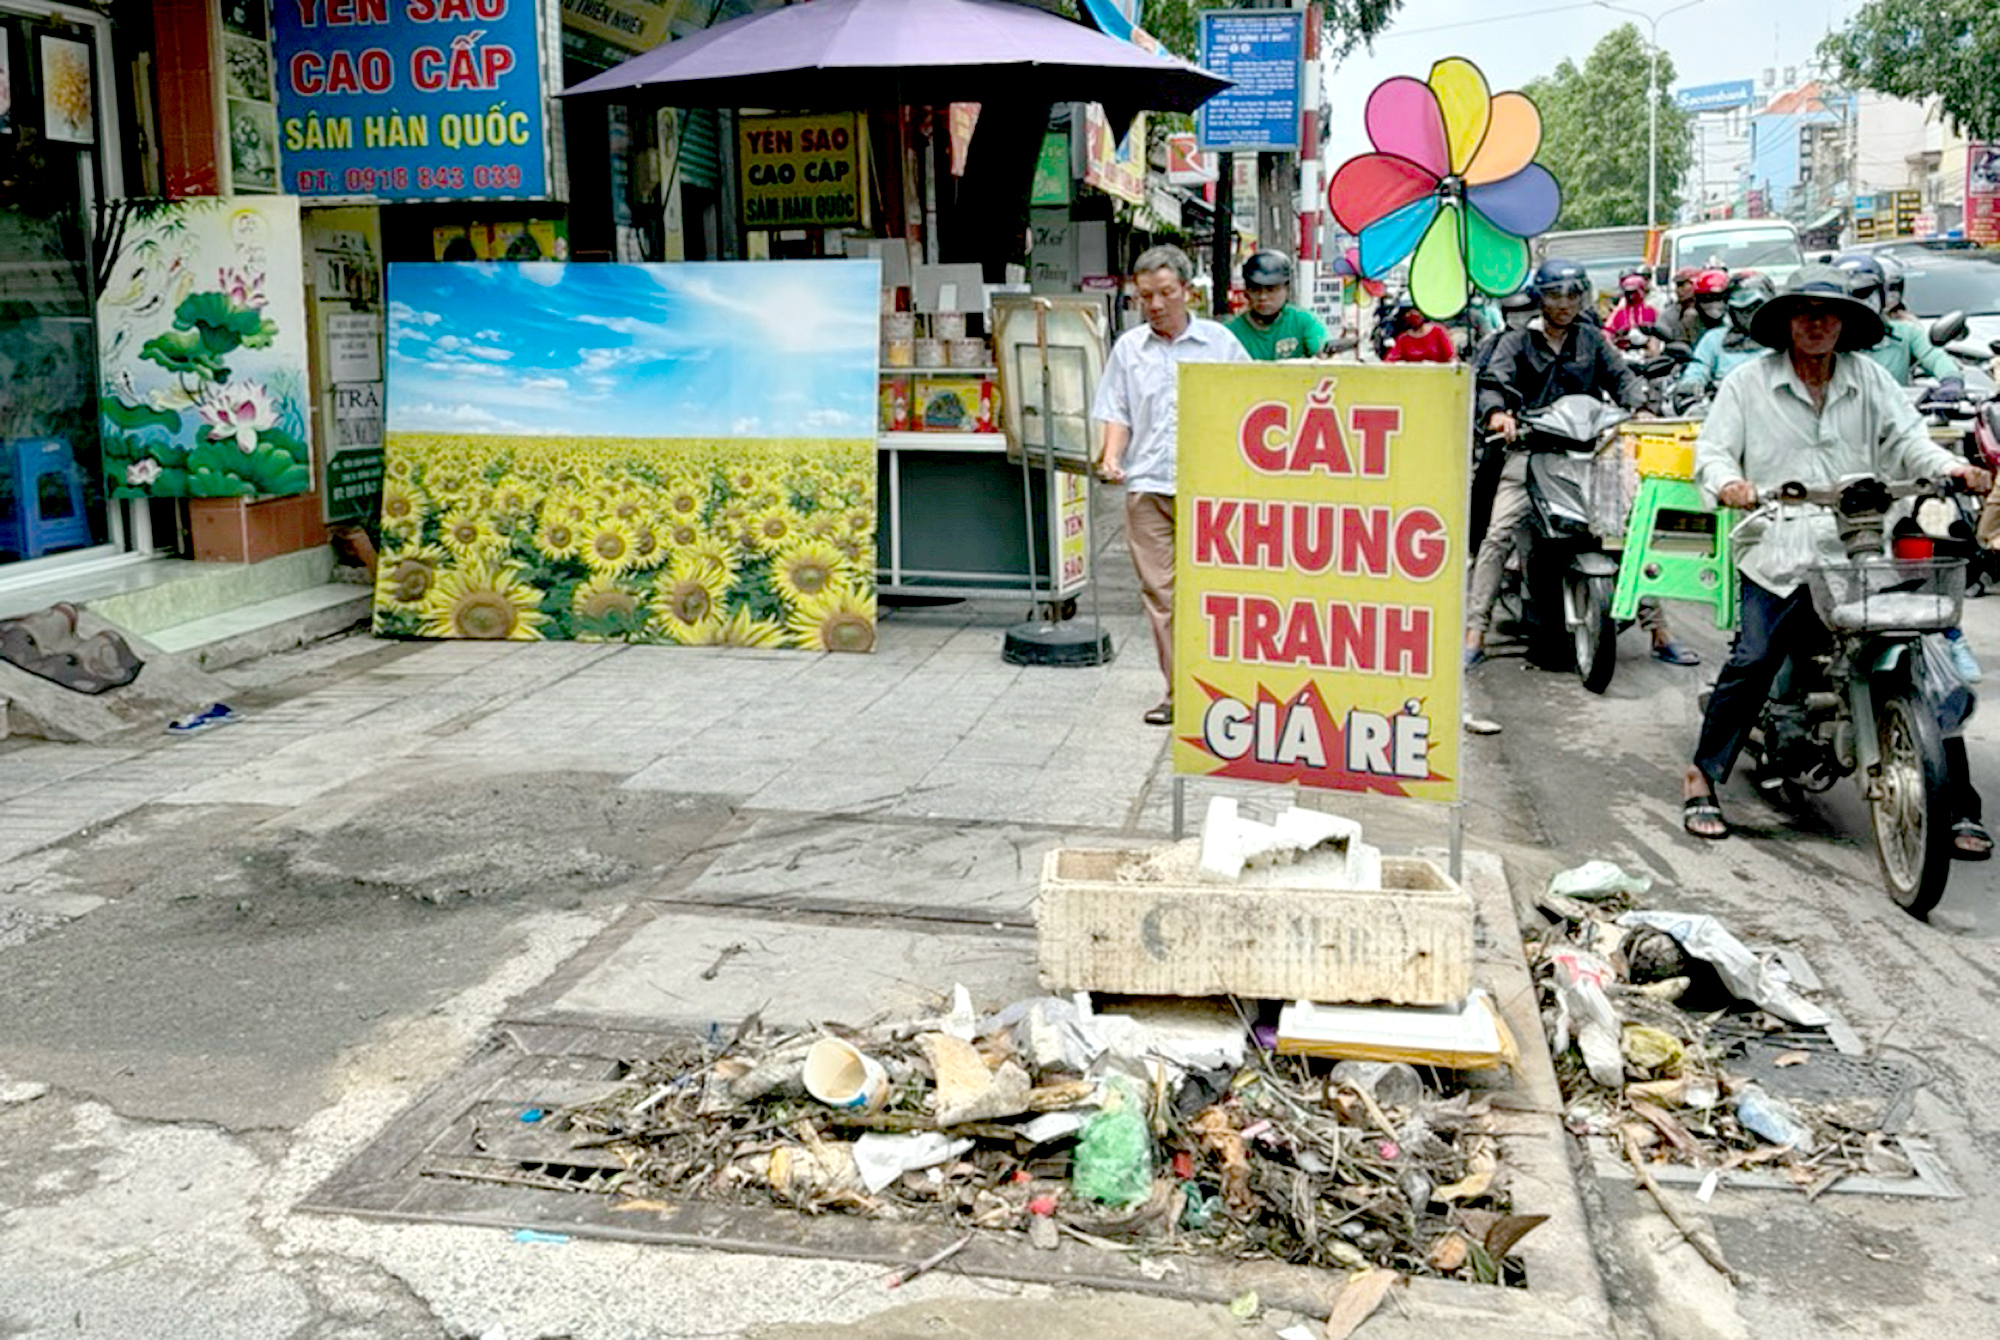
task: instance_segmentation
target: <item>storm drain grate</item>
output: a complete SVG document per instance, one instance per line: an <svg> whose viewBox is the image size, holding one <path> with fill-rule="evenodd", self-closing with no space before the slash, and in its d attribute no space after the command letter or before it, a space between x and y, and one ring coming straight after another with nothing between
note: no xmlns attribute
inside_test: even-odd
<svg viewBox="0 0 2000 1340"><path fill-rule="evenodd" d="M1762 1039L1747 1041L1730 1056L1730 1065L1772 1093L1794 1101L1841 1108L1842 1124L1852 1129L1897 1133L1910 1116L1917 1088L1925 1081L1914 1068L1891 1061L1843 1054L1829 1047L1798 1047Z"/></svg>

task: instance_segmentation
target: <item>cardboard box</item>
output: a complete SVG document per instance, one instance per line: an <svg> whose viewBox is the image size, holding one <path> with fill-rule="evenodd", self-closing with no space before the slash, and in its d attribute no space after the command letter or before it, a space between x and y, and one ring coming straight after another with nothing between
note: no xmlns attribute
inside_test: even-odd
<svg viewBox="0 0 2000 1340"><path fill-rule="evenodd" d="M1223 995L1328 1002L1384 1002L1430 1006L1463 1003L1472 985L1474 917L1470 896L1428 860L1384 856L1380 889L1357 890L1146 881L1132 877L1146 853L1057 848L1046 856L1036 911L1039 969L1050 989L1196 997Z"/></svg>
<svg viewBox="0 0 2000 1340"><path fill-rule="evenodd" d="M920 431L965 432L995 432L998 415L998 387L992 379L957 376L917 376L914 382L912 405L913 429Z"/></svg>

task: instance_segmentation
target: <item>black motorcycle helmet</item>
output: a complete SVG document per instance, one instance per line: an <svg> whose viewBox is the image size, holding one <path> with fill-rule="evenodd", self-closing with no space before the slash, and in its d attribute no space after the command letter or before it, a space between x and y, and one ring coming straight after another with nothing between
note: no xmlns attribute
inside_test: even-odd
<svg viewBox="0 0 2000 1340"><path fill-rule="evenodd" d="M1902 263L1890 255L1884 254L1875 258L1884 276L1884 291L1883 308L1885 315L1903 306L1905 297L1905 281Z"/></svg>
<svg viewBox="0 0 2000 1340"><path fill-rule="evenodd" d="M1587 270L1577 262L1565 259L1550 258L1544 260L1531 277L1528 290L1535 302L1551 293L1587 299L1591 289L1591 283Z"/></svg>
<svg viewBox="0 0 2000 1340"><path fill-rule="evenodd" d="M1747 337L1756 311L1776 294L1775 286L1769 277L1759 272L1749 271L1734 276L1730 283L1726 300L1726 311L1731 328Z"/></svg>
<svg viewBox="0 0 2000 1340"><path fill-rule="evenodd" d="M1870 253L1849 252L1836 256L1832 262L1833 267L1842 274L1851 296L1869 306L1878 314L1884 312L1887 277L1878 259Z"/></svg>
<svg viewBox="0 0 2000 1340"><path fill-rule="evenodd" d="M1243 279L1247 287L1273 287L1290 284L1293 279L1293 268L1291 260L1281 253L1273 250L1260 250L1249 256L1242 265Z"/></svg>

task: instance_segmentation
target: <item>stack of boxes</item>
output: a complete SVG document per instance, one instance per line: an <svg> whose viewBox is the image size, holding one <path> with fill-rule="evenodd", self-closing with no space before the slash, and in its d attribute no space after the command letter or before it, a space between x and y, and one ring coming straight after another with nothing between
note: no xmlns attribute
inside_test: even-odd
<svg viewBox="0 0 2000 1340"><path fill-rule="evenodd" d="M883 290L879 428L885 432L920 432L993 433L999 431L998 394L990 335L983 330L983 314L959 310L915 311L904 307L909 289Z"/></svg>

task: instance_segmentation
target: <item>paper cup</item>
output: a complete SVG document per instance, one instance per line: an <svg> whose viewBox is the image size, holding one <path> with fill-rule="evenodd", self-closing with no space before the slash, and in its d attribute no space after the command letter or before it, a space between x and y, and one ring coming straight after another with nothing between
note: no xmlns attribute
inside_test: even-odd
<svg viewBox="0 0 2000 1340"><path fill-rule="evenodd" d="M930 333L933 337L948 341L964 338L966 333L966 318L963 312L937 312L929 317Z"/></svg>
<svg viewBox="0 0 2000 1340"><path fill-rule="evenodd" d="M861 1053L849 1044L838 1039L827 1038L815 1042L808 1052L803 1068L803 1078L806 1089L814 1098L832 1107L873 1112L887 1097L888 1081L885 1069L878 1061Z"/></svg>
<svg viewBox="0 0 2000 1340"><path fill-rule="evenodd" d="M970 338L961 338L947 342L947 365L953 368L981 368L989 365L990 352L984 339Z"/></svg>
<svg viewBox="0 0 2000 1340"><path fill-rule="evenodd" d="M947 367L946 358L947 347L944 341L934 338L918 338L913 342L916 366L928 369Z"/></svg>
<svg viewBox="0 0 2000 1340"><path fill-rule="evenodd" d="M885 367L911 367L914 361L914 340L891 338L884 341L882 347L882 362Z"/></svg>
<svg viewBox="0 0 2000 1340"><path fill-rule="evenodd" d="M889 312L884 315L882 323L884 339L901 339L906 340L915 338L915 314L911 312Z"/></svg>

